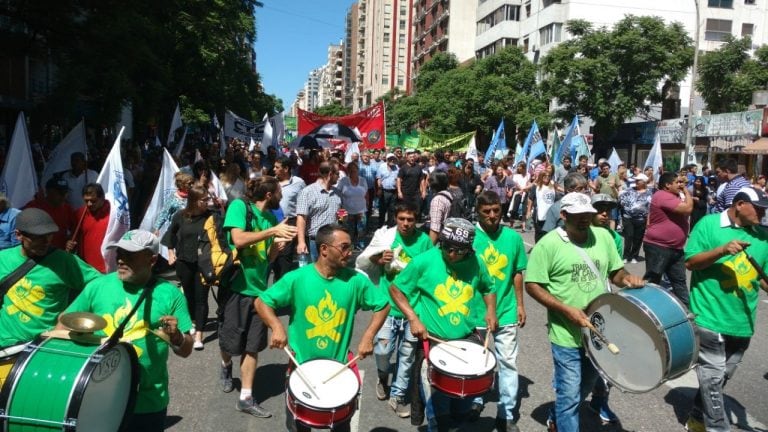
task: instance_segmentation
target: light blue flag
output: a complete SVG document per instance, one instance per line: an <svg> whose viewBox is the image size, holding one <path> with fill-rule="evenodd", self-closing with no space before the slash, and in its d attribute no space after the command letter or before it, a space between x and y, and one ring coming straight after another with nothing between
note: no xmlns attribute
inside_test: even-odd
<svg viewBox="0 0 768 432"><path fill-rule="evenodd" d="M572 150L572 160L576 160L583 155L590 156L590 151L586 139L583 135L575 135L572 140L571 146Z"/></svg>
<svg viewBox="0 0 768 432"><path fill-rule="evenodd" d="M567 131L565 136L561 142L560 146L557 150L555 154L554 162L556 166L562 166L562 158L567 155L572 155L574 148L572 148L571 142L574 136L577 135L578 120L578 116L574 116L573 120Z"/></svg>
<svg viewBox="0 0 768 432"><path fill-rule="evenodd" d="M611 168L610 169L611 173L616 173L618 169L618 167L622 162L615 148L613 148L610 156L608 159L608 164L609 162Z"/></svg>
<svg viewBox="0 0 768 432"><path fill-rule="evenodd" d="M542 141L538 126L535 120L534 120L524 143L523 147L521 151L515 155L515 165L522 161L527 161L527 157L529 149L535 144L539 141Z"/></svg>
<svg viewBox="0 0 768 432"><path fill-rule="evenodd" d="M497 129L486 153L484 159L487 163L493 160L495 154L497 150L501 150L506 149L505 130L504 123L504 119L502 118L499 125L498 129Z"/></svg>
<svg viewBox="0 0 768 432"><path fill-rule="evenodd" d="M539 140L535 142L531 148L527 161L529 167L533 161L536 157L541 155L545 155L544 160L546 157L546 146L544 140L541 139L539 134Z"/></svg>

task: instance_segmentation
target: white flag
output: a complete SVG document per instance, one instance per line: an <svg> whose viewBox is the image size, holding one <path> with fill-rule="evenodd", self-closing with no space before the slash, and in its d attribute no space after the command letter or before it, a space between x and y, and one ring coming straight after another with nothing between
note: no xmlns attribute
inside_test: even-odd
<svg viewBox="0 0 768 432"><path fill-rule="evenodd" d="M260 151L266 154L268 148L273 145L273 128L267 114L265 114L263 120L264 124L264 128L261 142Z"/></svg>
<svg viewBox="0 0 768 432"><path fill-rule="evenodd" d="M159 139L159 136L156 135L155 143L155 147L162 147L162 144Z"/></svg>
<svg viewBox="0 0 768 432"><path fill-rule="evenodd" d="M175 111L173 115L170 127L167 142L168 147L174 140L174 132L183 125L181 120L179 104L177 104Z"/></svg>
<svg viewBox="0 0 768 432"><path fill-rule="evenodd" d="M147 231L154 232L154 225L158 217L168 200L176 193L176 189L174 175L180 170L168 151L164 148L162 169L151 200L139 228ZM169 221L159 228L158 238L162 238L169 225ZM164 258L168 259L168 251L167 247L161 245L160 253Z"/></svg>
<svg viewBox="0 0 768 432"><path fill-rule="evenodd" d="M273 134L274 136L272 144L278 151L282 147L282 143L285 138L285 131L284 114L283 110L274 117L274 129Z"/></svg>
<svg viewBox="0 0 768 432"><path fill-rule="evenodd" d="M73 153L80 152L86 155L86 142L84 124L82 119L64 138L53 150L50 154L41 178L41 184L45 185L48 180L52 178L54 174L71 169L70 158Z"/></svg>
<svg viewBox="0 0 768 432"><path fill-rule="evenodd" d="M116 249L107 249L107 246L116 243L130 228L130 218L129 207L124 177L124 172L121 159L121 137L126 128L122 127L108 155L105 163L98 177L97 181L102 187L105 193L105 198L110 204L110 214L106 233L101 248L108 273L116 270Z"/></svg>
<svg viewBox="0 0 768 432"><path fill-rule="evenodd" d="M20 111L16 124L0 179L1 183L0 188L6 195L10 202L11 207L19 209L33 199L38 187L37 176L32 156L24 114Z"/></svg>
<svg viewBox="0 0 768 432"><path fill-rule="evenodd" d="M248 152L251 153L256 149L258 148L257 144L255 142L251 136L250 141L248 148Z"/></svg>
<svg viewBox="0 0 768 432"><path fill-rule="evenodd" d="M188 127L185 127L184 132L176 147L174 151L174 156L178 158L180 157L183 149L188 130Z"/></svg>
<svg viewBox="0 0 768 432"><path fill-rule="evenodd" d="M214 171L209 169L209 173L211 174L211 183L213 186L213 196L219 199L223 202L227 201L226 191L218 176ZM195 162L202 161L203 159L199 151L200 150L196 150Z"/></svg>
<svg viewBox="0 0 768 432"><path fill-rule="evenodd" d="M610 167L610 172L615 174L618 170L619 166L622 162L615 148L613 148L612 151L611 155L609 157L607 162L609 163Z"/></svg>
<svg viewBox="0 0 768 432"><path fill-rule="evenodd" d="M469 143L468 149L465 155L465 159L472 159L476 162L477 162L478 152L476 146L475 135L473 135Z"/></svg>
<svg viewBox="0 0 768 432"><path fill-rule="evenodd" d="M660 135L658 131L657 131L655 136L653 145L643 168L644 169L650 166L653 168L653 174L654 182L658 183L659 172L658 174L659 169L663 164L661 148Z"/></svg>
<svg viewBox="0 0 768 432"><path fill-rule="evenodd" d="M359 143L357 142L352 142L347 145L347 147L345 153L344 161L346 165L352 161L352 154L356 153L360 156Z"/></svg>

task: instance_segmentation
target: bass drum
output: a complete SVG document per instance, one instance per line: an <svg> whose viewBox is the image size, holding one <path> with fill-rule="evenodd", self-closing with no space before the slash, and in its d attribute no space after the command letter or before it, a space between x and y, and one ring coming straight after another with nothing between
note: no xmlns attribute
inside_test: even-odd
<svg viewBox="0 0 768 432"><path fill-rule="evenodd" d="M113 347L84 344L67 339L41 338L26 347L17 359L0 394L0 430L7 432L49 432L55 430L87 432L99 432L118 431L133 408L139 377L137 356L132 346L126 343L119 343Z"/></svg>
<svg viewBox="0 0 768 432"><path fill-rule="evenodd" d="M699 345L693 322L693 316L677 298L663 288L650 284L640 289L628 289L600 295L589 304L586 313L591 323L612 343L620 349L619 354L612 354L598 336L586 328L582 328L583 342L587 354L602 376L623 391L633 393L644 393L655 389L665 381L684 374L693 366L697 359Z"/></svg>

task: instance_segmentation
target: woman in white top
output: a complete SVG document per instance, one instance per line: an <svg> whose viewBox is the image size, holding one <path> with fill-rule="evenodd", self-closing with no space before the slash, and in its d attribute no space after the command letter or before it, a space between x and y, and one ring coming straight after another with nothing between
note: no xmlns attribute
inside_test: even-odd
<svg viewBox="0 0 768 432"><path fill-rule="evenodd" d="M240 177L240 166L236 163L228 163L226 170L221 174L220 179L226 193L229 202L244 197L245 187L244 183Z"/></svg>
<svg viewBox="0 0 768 432"><path fill-rule="evenodd" d="M542 229L547 213L549 209L555 201L556 191L554 183L552 179L551 171L545 170L540 172L528 194L528 202L526 220L533 216L533 225L535 236L534 238L536 242L546 233Z"/></svg>
<svg viewBox="0 0 768 432"><path fill-rule="evenodd" d="M364 247L362 240L365 234L368 186L365 179L360 177L358 163L353 161L346 165L346 176L340 179L335 187L341 192L342 208L347 211L347 226L351 234L352 241L356 248L363 249Z"/></svg>
<svg viewBox="0 0 768 432"><path fill-rule="evenodd" d="M526 232L526 218L524 218L526 211L525 207L527 194L532 185L529 181L529 176L526 170L526 162L520 162L517 166L515 172L512 176L513 183L516 185L513 193L509 210L509 217L510 221L517 219L521 219L521 231Z"/></svg>

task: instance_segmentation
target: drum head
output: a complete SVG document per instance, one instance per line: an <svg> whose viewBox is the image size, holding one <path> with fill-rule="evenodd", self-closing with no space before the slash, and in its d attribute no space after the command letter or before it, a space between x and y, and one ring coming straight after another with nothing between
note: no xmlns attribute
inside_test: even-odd
<svg viewBox="0 0 768 432"><path fill-rule="evenodd" d="M496 364L496 360L494 352L490 349L483 353L483 346L469 341L461 340L457 340L444 343L440 343L432 347L429 352L429 360L432 365L445 373L458 376L481 376L494 369Z"/></svg>
<svg viewBox="0 0 768 432"><path fill-rule="evenodd" d="M611 294L603 294L594 300L587 309L587 315L594 326L605 335L608 340L620 349L619 354L612 354L597 336L587 329L582 329L584 345L588 355L600 373L612 383L624 391L634 393L642 393L652 390L661 384L666 373L667 347L662 335L653 321L644 311L621 295Z"/></svg>
<svg viewBox="0 0 768 432"><path fill-rule="evenodd" d="M308 378L314 386L313 391L318 395L319 399L314 396L307 385L294 369L289 378L289 390L296 400L307 406L320 409L332 409L346 404L356 397L359 390L359 382L353 371L348 368L338 375L331 379L326 384L322 383L341 368L343 364L334 360L324 359L307 361L301 365L301 370L304 376Z"/></svg>

